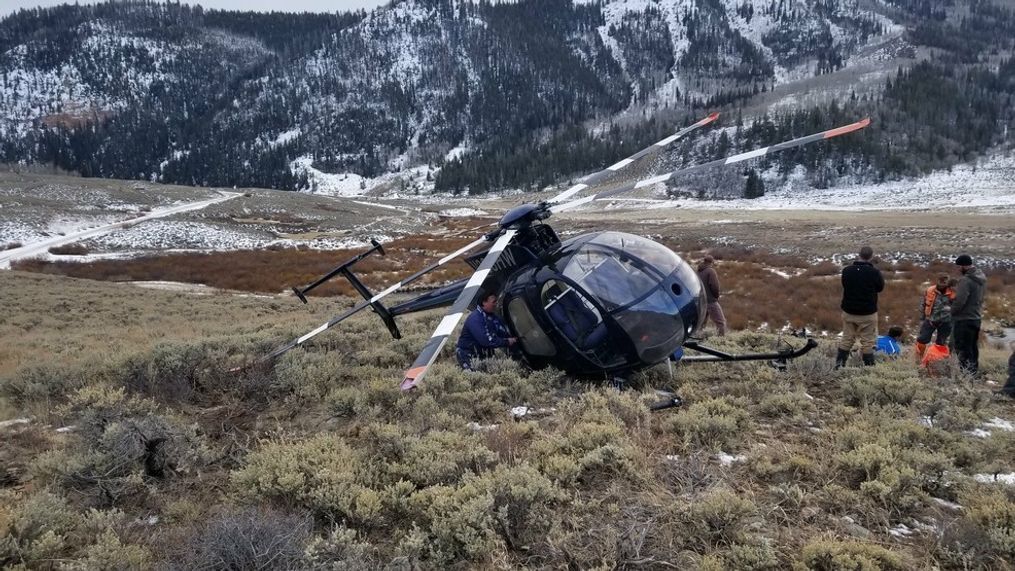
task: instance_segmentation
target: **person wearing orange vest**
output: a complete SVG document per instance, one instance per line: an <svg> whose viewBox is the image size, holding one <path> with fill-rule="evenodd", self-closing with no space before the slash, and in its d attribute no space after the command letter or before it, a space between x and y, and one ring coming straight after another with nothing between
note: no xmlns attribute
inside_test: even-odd
<svg viewBox="0 0 1015 571"><path fill-rule="evenodd" d="M937 333L936 344L946 346L952 330L951 304L956 295L948 275L939 275L937 283L926 290L921 303L921 324L915 345L917 361L921 359L935 332Z"/></svg>

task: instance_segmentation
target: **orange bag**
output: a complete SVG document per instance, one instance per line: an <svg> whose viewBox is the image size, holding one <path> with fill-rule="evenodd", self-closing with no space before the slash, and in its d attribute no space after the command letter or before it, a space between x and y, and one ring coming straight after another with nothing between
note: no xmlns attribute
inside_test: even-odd
<svg viewBox="0 0 1015 571"><path fill-rule="evenodd" d="M921 367L925 369L932 374L936 374L942 371L950 355L949 348L945 345L935 344L928 345L921 362Z"/></svg>

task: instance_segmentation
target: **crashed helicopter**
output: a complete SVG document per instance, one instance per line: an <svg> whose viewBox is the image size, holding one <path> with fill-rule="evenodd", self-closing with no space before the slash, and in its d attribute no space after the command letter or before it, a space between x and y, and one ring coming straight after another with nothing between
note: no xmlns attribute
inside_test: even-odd
<svg viewBox="0 0 1015 571"><path fill-rule="evenodd" d="M467 310L474 305L480 289L498 294L498 309L527 364L535 368L552 365L576 376L610 379L665 362L684 348L701 354L682 357L687 362L712 361L774 360L779 366L817 346L811 338L800 348L789 347L770 353L731 354L705 346L695 338L705 321L706 300L702 283L690 265L665 245L640 236L610 230L585 234L563 241L545 220L558 213L672 179L678 175L739 163L750 159L855 132L869 125L869 119L657 176L581 198L572 197L600 183L646 155L667 146L719 118L715 112L647 148L581 181L546 202L523 204L508 211L485 235L379 292L373 294L352 271L354 264L373 253L384 255L383 246L372 239L372 248L350 259L310 285L293 291L306 304L305 294L335 276L344 275L364 300L334 318L266 355L261 361L271 361L368 307L381 318L394 338L402 337L394 318L400 315L451 306L400 382L404 391L418 387ZM384 298L442 266L462 256L474 270L471 276L390 307L380 303Z"/></svg>

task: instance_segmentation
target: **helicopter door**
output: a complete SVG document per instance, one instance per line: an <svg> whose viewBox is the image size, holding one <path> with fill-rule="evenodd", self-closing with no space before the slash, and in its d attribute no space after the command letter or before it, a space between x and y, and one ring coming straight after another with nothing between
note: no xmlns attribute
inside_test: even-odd
<svg viewBox="0 0 1015 571"><path fill-rule="evenodd" d="M592 351L601 345L607 336L607 328L597 308L576 290L565 283L549 280L543 287L542 297L544 308L560 332L572 342L583 354Z"/></svg>
<svg viewBox="0 0 1015 571"><path fill-rule="evenodd" d="M534 356L551 357L556 355L556 348L543 330L537 324L523 298L515 297L507 303L507 312L523 346L526 353Z"/></svg>

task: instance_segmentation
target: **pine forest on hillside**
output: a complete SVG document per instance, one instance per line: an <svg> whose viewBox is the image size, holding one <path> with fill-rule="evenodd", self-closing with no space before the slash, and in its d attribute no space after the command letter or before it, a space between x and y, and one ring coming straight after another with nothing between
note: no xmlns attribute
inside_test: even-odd
<svg viewBox="0 0 1015 571"><path fill-rule="evenodd" d="M566 0L498 4L441 0L404 0L382 10L334 15L224 12L171 3L137 1L21 11L0 21L0 162L44 164L89 176L152 180L184 184L298 189L308 187L307 173L293 168L294 159L308 157L316 170L373 176L419 163L440 167L433 185L439 191L480 193L511 188L540 188L604 165L707 111L719 109L734 117L745 104L773 89L790 70L820 77L843 69L862 46L902 25L901 54L930 49L929 56L909 69L898 69L877 89L858 94L848 89L829 102L740 119L735 137L725 133L681 150L681 161L706 159L831 126L839 119L876 118L870 132L832 147L814 147L751 166L760 171L776 166L783 173L802 161L813 184L828 185L843 177L873 181L920 174L976 157L1008 142L1015 82L1011 52L1015 23L1011 8L984 0L921 2L891 0L872 13L852 0L766 0L572 4ZM611 124L614 114L639 107L641 118Z"/></svg>

